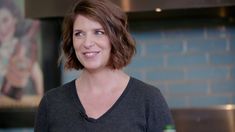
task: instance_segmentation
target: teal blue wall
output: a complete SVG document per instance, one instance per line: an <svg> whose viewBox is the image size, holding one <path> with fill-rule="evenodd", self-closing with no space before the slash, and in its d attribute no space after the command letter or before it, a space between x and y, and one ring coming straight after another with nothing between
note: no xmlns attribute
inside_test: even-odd
<svg viewBox="0 0 235 132"><path fill-rule="evenodd" d="M131 21L130 26L131 31L137 43L137 53L132 62L125 70L130 74L138 78L158 87L162 92L168 103L171 108L184 107L199 107L229 104L235 104L235 27L234 20L220 19L187 19L181 20L147 20Z"/></svg>

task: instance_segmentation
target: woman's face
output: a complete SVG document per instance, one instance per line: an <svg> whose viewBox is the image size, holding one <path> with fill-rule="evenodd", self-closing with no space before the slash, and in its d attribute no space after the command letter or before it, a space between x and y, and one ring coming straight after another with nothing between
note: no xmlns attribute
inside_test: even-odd
<svg viewBox="0 0 235 132"><path fill-rule="evenodd" d="M109 39L106 33L100 23L97 22L82 15L78 15L75 20L73 30L73 45L78 59L84 67L85 69L90 70L97 70L105 68L107 68L107 64L110 58L111 46Z"/></svg>
<svg viewBox="0 0 235 132"><path fill-rule="evenodd" d="M0 42L4 42L9 40L14 36L16 25L16 19L12 14L7 8L1 8L0 11Z"/></svg>

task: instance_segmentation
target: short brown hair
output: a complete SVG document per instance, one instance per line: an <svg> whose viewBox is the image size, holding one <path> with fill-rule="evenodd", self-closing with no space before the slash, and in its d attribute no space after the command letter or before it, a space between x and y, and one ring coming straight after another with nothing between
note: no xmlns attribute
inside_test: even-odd
<svg viewBox="0 0 235 132"><path fill-rule="evenodd" d="M68 15L64 18L62 32L62 48L64 53L65 59L65 69L71 69L73 68L79 70L85 68L80 62L76 56L75 51L73 47L73 41L72 43L74 21L75 21L77 15L83 15L92 19L100 23L106 32L111 44L111 52L109 61L107 65L113 69L120 69L130 63L130 61L136 50L135 47L135 43L133 39L128 31L127 17L125 13L117 6L110 2L105 0L78 0L77 2Z"/></svg>

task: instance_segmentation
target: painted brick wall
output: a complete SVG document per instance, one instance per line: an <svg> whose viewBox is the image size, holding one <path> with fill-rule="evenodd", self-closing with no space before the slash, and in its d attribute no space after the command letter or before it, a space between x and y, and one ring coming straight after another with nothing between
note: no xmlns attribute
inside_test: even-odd
<svg viewBox="0 0 235 132"><path fill-rule="evenodd" d="M130 21L130 29L137 43L137 53L129 66L124 70L131 75L158 87L162 92L168 103L171 108L184 107L199 107L229 104L235 104L235 24L234 20L214 19L197 19L193 20L160 20L162 21L154 20L146 20Z"/></svg>

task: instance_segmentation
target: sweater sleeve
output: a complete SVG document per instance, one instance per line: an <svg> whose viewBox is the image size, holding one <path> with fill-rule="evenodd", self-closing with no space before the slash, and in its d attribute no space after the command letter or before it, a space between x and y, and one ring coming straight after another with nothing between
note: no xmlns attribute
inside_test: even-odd
<svg viewBox="0 0 235 132"><path fill-rule="evenodd" d="M173 120L171 114L171 113L165 100L163 96L160 91L161 90L155 89L151 94L149 100L146 102L148 102L147 107L147 132L163 132L164 127L167 125L172 124L173 126Z"/></svg>
<svg viewBox="0 0 235 132"><path fill-rule="evenodd" d="M39 105L36 117L35 124L34 132L48 132L48 126L47 111L47 101L46 96L44 96L41 101Z"/></svg>

